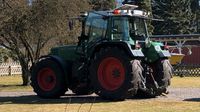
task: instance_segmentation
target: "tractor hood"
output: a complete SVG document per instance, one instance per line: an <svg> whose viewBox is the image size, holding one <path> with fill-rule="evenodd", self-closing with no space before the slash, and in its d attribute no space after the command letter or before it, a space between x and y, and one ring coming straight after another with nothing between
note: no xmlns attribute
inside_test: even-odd
<svg viewBox="0 0 200 112"><path fill-rule="evenodd" d="M163 49L163 45L164 46L162 43L158 42L150 42L148 47L144 47L142 50L143 54L144 52L145 57L145 61L149 63L152 63L156 61L161 58L167 57L171 57L171 55L168 50Z"/></svg>
<svg viewBox="0 0 200 112"><path fill-rule="evenodd" d="M64 59L65 60L69 61L73 61L77 59L78 57L78 55L76 53L76 45L65 45L67 46L56 47L51 49L50 55L55 55L60 57Z"/></svg>

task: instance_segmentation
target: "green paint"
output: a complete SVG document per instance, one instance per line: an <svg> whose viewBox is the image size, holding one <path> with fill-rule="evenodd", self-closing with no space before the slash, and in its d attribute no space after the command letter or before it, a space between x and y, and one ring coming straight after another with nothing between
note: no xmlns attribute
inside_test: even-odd
<svg viewBox="0 0 200 112"><path fill-rule="evenodd" d="M148 34L146 22L144 18L128 16L121 16L111 15L105 12L90 12L88 16L83 23L84 24L86 25L85 28L90 28L88 32L82 33L85 34L80 37L81 42L79 46L75 45L71 45L53 48L52 47L50 55L55 55L60 57L66 60L74 61L78 59L79 57L84 56L84 58L89 59L95 51L96 46L104 42L109 42L114 43L119 42L123 42L127 43L128 46L129 44L130 49L134 50L135 48L136 43L141 44L142 50L143 53L145 57L144 56L145 61L149 63L153 63L154 62L160 58L159 53L160 52L162 52L161 46L163 46L163 44L158 42L152 42L150 43L150 47L145 47L145 45L144 45L146 37L148 37ZM83 55L79 54L82 53Z"/></svg>
<svg viewBox="0 0 200 112"><path fill-rule="evenodd" d="M158 42L151 42L151 44L149 48L142 48L142 52L144 53L145 57L145 61L149 63L153 63L154 62L160 58L159 53L160 52L162 52L161 46L163 46L163 44Z"/></svg>
<svg viewBox="0 0 200 112"><path fill-rule="evenodd" d="M75 61L79 56L78 54L77 56L76 49L76 45L69 45L65 46L57 47L51 49L51 51L50 55L55 55L60 57L65 60Z"/></svg>

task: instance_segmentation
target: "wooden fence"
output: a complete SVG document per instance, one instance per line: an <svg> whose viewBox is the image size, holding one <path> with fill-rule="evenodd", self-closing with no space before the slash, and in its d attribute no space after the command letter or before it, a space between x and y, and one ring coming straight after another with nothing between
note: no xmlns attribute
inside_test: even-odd
<svg viewBox="0 0 200 112"><path fill-rule="evenodd" d="M5 76L18 75L22 74L22 72L21 67L19 63L1 63L0 66L0 76Z"/></svg>
<svg viewBox="0 0 200 112"><path fill-rule="evenodd" d="M180 64L182 65L174 66L174 74L175 76L179 76L183 77L185 76L200 77L200 64L196 65L188 64L190 65L186 64ZM1 63L0 66L0 76L8 76L17 75L21 75L22 73L21 67L19 63Z"/></svg>
<svg viewBox="0 0 200 112"><path fill-rule="evenodd" d="M184 77L190 76L191 77L200 77L200 64L181 64L174 67L174 75Z"/></svg>

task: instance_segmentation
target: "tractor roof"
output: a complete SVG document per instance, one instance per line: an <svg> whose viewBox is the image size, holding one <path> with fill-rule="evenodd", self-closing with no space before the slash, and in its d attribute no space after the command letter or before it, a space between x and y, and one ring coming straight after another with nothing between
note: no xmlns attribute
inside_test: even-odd
<svg viewBox="0 0 200 112"><path fill-rule="evenodd" d="M144 18L148 19L148 14L146 12L139 10L134 10L139 6L126 4L124 5L119 7L114 9L115 10L107 11L93 11L90 13L100 14L98 15L110 17L111 16L117 16L121 17L119 16L123 17L127 16L140 18Z"/></svg>
<svg viewBox="0 0 200 112"><path fill-rule="evenodd" d="M139 10L114 10L112 11L92 11L89 13L93 13L98 14L102 16L111 17L115 16L116 18L116 16L119 17L134 17L148 19L148 18L147 14L143 11Z"/></svg>

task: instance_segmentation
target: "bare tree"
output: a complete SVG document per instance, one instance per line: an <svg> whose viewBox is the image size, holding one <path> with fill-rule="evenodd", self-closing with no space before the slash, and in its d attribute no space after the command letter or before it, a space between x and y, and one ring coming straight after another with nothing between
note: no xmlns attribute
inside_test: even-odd
<svg viewBox="0 0 200 112"><path fill-rule="evenodd" d="M2 18L0 26L0 44L11 51L16 55L19 62L22 67L22 71L23 85L29 85L30 83L30 67L29 65L34 63L35 60L39 57L40 53L40 51L44 46L48 39L42 38L39 36L36 37L30 34L34 31L32 30L31 29L32 23L29 21L33 18L28 18L33 15L32 14L30 8L27 6L25 1L21 1L20 0L16 1L4 1L4 5L2 6L3 10L1 10L0 14Z"/></svg>
<svg viewBox="0 0 200 112"><path fill-rule="evenodd" d="M43 51L47 51L50 47L55 46L55 44L71 43L77 40L71 35L77 35L77 29L70 31L67 27L67 17L76 16L82 11L85 11L89 6L87 0L80 1L74 0L78 2L71 2L71 0L38 0L33 2L32 6L27 5L27 0L2 0L3 5L0 5L0 45L8 49L14 54L15 54L22 67L22 73L23 85L30 85L30 65L34 64L34 63L41 55L45 55L47 52L44 53Z"/></svg>

